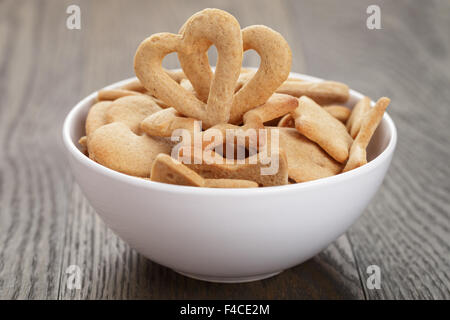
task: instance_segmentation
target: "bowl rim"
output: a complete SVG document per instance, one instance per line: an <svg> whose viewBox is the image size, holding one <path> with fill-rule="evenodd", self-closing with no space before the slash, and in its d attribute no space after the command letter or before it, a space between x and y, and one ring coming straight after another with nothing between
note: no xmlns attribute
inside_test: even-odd
<svg viewBox="0 0 450 320"><path fill-rule="evenodd" d="M71 138L71 129L74 123L74 120L79 111L84 108L87 103L95 98L98 92L98 90L88 95L76 104L69 112L65 118L63 125L62 132L63 143L69 155L70 155L84 166L88 167L98 173L127 184L150 189L156 189L172 193L179 193L201 195L222 195L245 196L252 194L266 195L269 193L275 193L319 188L325 184L334 184L343 182L361 175L365 175L374 170L388 160L389 160L395 149L397 141L397 129L392 119L386 111L382 121L386 121L390 134L390 139L388 144L382 152L368 163L362 166L352 170L332 176L306 182L276 186L271 186L259 188L214 188L198 187L174 185L146 180L142 178L128 175L108 168L92 160L79 150ZM323 79L291 71L290 76L316 82L324 81ZM120 87L138 78L132 77L114 83L101 89L111 89ZM350 88L350 96L354 96L360 100L364 95ZM376 103L371 101L372 106Z"/></svg>

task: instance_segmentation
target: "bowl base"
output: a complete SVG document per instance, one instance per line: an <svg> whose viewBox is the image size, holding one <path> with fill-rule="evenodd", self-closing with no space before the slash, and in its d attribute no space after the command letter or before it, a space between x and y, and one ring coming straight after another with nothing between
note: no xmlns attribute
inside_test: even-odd
<svg viewBox="0 0 450 320"><path fill-rule="evenodd" d="M261 274L251 276L241 277L220 277L194 274L182 272L183 271L173 270L182 275L193 279L210 282L217 283L242 283L256 281L272 277L280 274L283 270L271 273Z"/></svg>

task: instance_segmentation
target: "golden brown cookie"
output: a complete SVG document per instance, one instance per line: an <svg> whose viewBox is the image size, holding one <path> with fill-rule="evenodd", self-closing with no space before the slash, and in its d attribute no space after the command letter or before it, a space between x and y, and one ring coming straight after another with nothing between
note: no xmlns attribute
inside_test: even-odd
<svg viewBox="0 0 450 320"><path fill-rule="evenodd" d="M185 116L202 120L205 126L210 126L228 121L234 94L235 85L240 73L242 60L242 37L239 24L233 16L224 11L216 9L206 9L192 16L184 25L182 34L159 33L153 35L141 43L135 55L135 73L145 87L151 94L174 108ZM191 56L193 52L198 53L205 52L212 43L216 46L219 58L215 73L210 85L207 104L198 99L191 93L182 87L165 73L161 65L164 56L172 52L177 52L183 64L183 55ZM193 71L182 64L184 72L194 87L199 96L201 92L196 85L196 78L202 74Z"/></svg>
<svg viewBox="0 0 450 320"><path fill-rule="evenodd" d="M130 128L134 133L139 135L141 134L140 125L141 121L150 115L162 110L154 101L153 99L146 95L139 95L135 96L127 96L114 100L106 112L106 119L107 123L118 122L122 122Z"/></svg>
<svg viewBox="0 0 450 320"><path fill-rule="evenodd" d="M140 136L135 134L123 122L115 122L103 126L97 129L91 136L89 140L89 157L93 160L113 170L121 172L130 175L141 177L149 177L151 172L152 164L157 155L161 153L170 153L171 149L171 145L163 138L156 138L145 135Z"/></svg>
<svg viewBox="0 0 450 320"><path fill-rule="evenodd" d="M364 97L355 105L346 124L346 127L352 138L355 138L357 135L361 126L362 121L367 111L370 110L370 98L366 97Z"/></svg>
<svg viewBox="0 0 450 320"><path fill-rule="evenodd" d="M104 125L107 124L106 113L107 109L111 106L112 102L110 101L101 101L94 104L90 109L87 116L85 125L85 129L86 135L89 140L89 137L95 130Z"/></svg>
<svg viewBox="0 0 450 320"><path fill-rule="evenodd" d="M293 128L273 128L270 130L279 130L280 140L280 146L286 153L288 164L288 170L289 178L294 180L299 183L318 179L338 174L342 169L342 165L329 156L320 146L306 138Z"/></svg>
<svg viewBox="0 0 450 320"><path fill-rule="evenodd" d="M351 112L352 111L348 108L344 106L336 105L327 105L322 107L325 110L338 120L344 123L346 123L346 122L350 116Z"/></svg>
<svg viewBox="0 0 450 320"><path fill-rule="evenodd" d="M189 162L184 164L205 178L214 179L234 179L255 181L261 186L269 186L284 185L288 183L288 166L285 152L283 150L265 151L254 155L247 158L242 161L230 159L226 159L211 150L207 161L203 158L197 158L198 155L193 148L188 156Z"/></svg>
<svg viewBox="0 0 450 320"><path fill-rule="evenodd" d="M136 79L122 86L121 89L126 90L133 91L141 93L145 93L146 91L145 87L142 84L139 80L140 79Z"/></svg>
<svg viewBox="0 0 450 320"><path fill-rule="evenodd" d="M260 67L256 72L252 70L246 70L240 74L240 78L236 84L234 99L229 122L233 124L241 124L243 115L249 110L265 103L274 92L287 78L289 74L291 66L292 56L290 48L287 42L280 34L265 26L255 25L242 29L243 51L254 49L261 57ZM180 63L188 76L200 99L203 100L208 98L210 85L213 79L213 74L209 66L209 61L205 50L200 50L200 54L194 51L190 55L183 54L179 54ZM181 34L185 31L186 24L180 30ZM196 76L189 76L191 74Z"/></svg>
<svg viewBox="0 0 450 320"><path fill-rule="evenodd" d="M362 119L360 129L351 147L350 151L350 155L346 165L342 171L345 172L354 169L363 165L367 163L366 153L366 149L375 131L383 117L385 110L390 103L390 99L385 97L381 97L377 102L375 106L365 113Z"/></svg>
<svg viewBox="0 0 450 320"><path fill-rule="evenodd" d="M186 76L183 70L168 70L164 69L165 73L176 82L179 83L184 79L186 79Z"/></svg>
<svg viewBox="0 0 450 320"><path fill-rule="evenodd" d="M109 101L107 100L113 101L122 97L129 96L137 95L141 95L141 93L139 92L123 89L104 89L97 92L98 100L99 101Z"/></svg>
<svg viewBox="0 0 450 320"><path fill-rule="evenodd" d="M87 154L87 136L85 136L81 137L78 141L79 145L81 146L81 151L86 154Z"/></svg>
<svg viewBox="0 0 450 320"><path fill-rule="evenodd" d="M235 93L229 122L233 124L240 124L245 113L250 110L265 103L272 95L279 86L288 78L292 62L292 55L291 50L287 42L281 34L265 26L259 25L255 25L244 28L242 32L244 51L252 49L256 51L260 57L260 67L251 79L245 82L240 90Z"/></svg>
<svg viewBox="0 0 450 320"><path fill-rule="evenodd" d="M192 118L187 118L178 113L174 108L168 108L152 114L143 120L140 125L143 132L153 136L170 137L175 129L183 129L187 130L193 134L195 122L196 120Z"/></svg>
<svg viewBox="0 0 450 320"><path fill-rule="evenodd" d="M235 143L241 141L245 143L246 148L250 148L252 146L257 149L265 144L264 140L260 139L257 129L264 129L264 123L280 117L285 114L293 111L298 105L298 100L292 96L280 94L273 94L264 104L245 113L243 117L244 121L244 126L238 126L231 124L221 124L211 127L203 133L204 136L209 134L213 130L219 130L224 138L227 136L227 130L232 130ZM221 140L215 143L211 143L209 139L203 139L207 141L203 146L212 148L216 146L217 143L222 144Z"/></svg>
<svg viewBox="0 0 450 320"><path fill-rule="evenodd" d="M170 107L170 106L166 104L166 103L161 100L157 98L156 98L147 92L145 94L153 99L156 104L157 102L158 106L159 106L163 109L171 108Z"/></svg>
<svg viewBox="0 0 450 320"><path fill-rule="evenodd" d="M317 82L303 81L296 81L288 80L281 85L276 91L278 93L288 94L296 97L307 96L320 105L346 102L349 98L349 90L348 86L340 82L328 81Z"/></svg>
<svg viewBox="0 0 450 320"><path fill-rule="evenodd" d="M335 105L330 105L328 106L324 106L323 109L329 113L334 117L340 121L344 123L346 122L350 115L351 111L349 108L343 106ZM295 122L290 113L285 115L279 121L277 125L279 127L285 127L294 128L295 126Z"/></svg>
<svg viewBox="0 0 450 320"><path fill-rule="evenodd" d="M245 188L258 187L257 183L253 181L232 179L205 179L195 172L180 162L165 154L161 154L156 157L152 167L151 180L153 181L171 184L180 185L201 187L220 188Z"/></svg>
<svg viewBox="0 0 450 320"><path fill-rule="evenodd" d="M299 99L299 106L292 112L292 116L295 120L295 126L298 131L310 140L314 141L319 145L332 157L339 162L343 163L347 160L349 150L353 140L342 123L331 115L319 105L311 99L305 96L304 96Z"/></svg>
<svg viewBox="0 0 450 320"><path fill-rule="evenodd" d="M297 108L298 104L298 99L288 95L280 94L273 94L264 104L251 110L246 112L243 117L244 125L245 127L254 128L264 128L264 123L269 121L280 117L289 113L293 111Z"/></svg>

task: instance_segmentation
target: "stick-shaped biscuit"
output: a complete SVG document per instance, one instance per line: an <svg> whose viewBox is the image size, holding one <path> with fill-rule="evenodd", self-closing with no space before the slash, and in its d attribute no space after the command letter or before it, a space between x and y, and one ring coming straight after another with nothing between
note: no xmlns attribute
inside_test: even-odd
<svg viewBox="0 0 450 320"><path fill-rule="evenodd" d="M337 103L341 103L346 102L349 98L349 90L348 86L344 84L339 82L329 81L315 82L303 81L296 81L288 80L281 85L276 91L278 93L282 93L291 95L296 97L307 96L312 99L317 103L321 105L326 104Z"/></svg>
<svg viewBox="0 0 450 320"><path fill-rule="evenodd" d="M159 154L156 158L153 164L150 177L152 181L165 183L179 185L191 186L195 186L200 187L204 185L204 179L194 171L190 169L180 162L170 157L170 155L163 154Z"/></svg>
<svg viewBox="0 0 450 320"><path fill-rule="evenodd" d="M151 174L151 180L153 181L171 184L180 185L201 187L220 188L244 188L259 187L255 181L232 179L205 179L195 172L180 162L165 154L159 154L156 158L153 164Z"/></svg>
<svg viewBox="0 0 450 320"><path fill-rule="evenodd" d="M331 115L310 98L304 96L299 99L299 106L292 112L292 116L295 120L295 126L298 131L309 139L317 143L332 157L340 163L344 163L348 158L348 153L353 140L342 123Z"/></svg>
<svg viewBox="0 0 450 320"><path fill-rule="evenodd" d="M149 116L142 121L140 125L142 131L148 134L153 136L170 137L175 129L183 129L188 130L192 135L194 131L195 119L191 118L184 117L173 108L167 108L169 109L164 109Z"/></svg>
<svg viewBox="0 0 450 320"><path fill-rule="evenodd" d="M351 111L349 108L343 106L335 105L330 105L328 106L324 106L323 109L329 113L334 117L340 121L344 123L346 122L350 115ZM295 122L290 113L285 115L279 121L277 125L279 127L285 127L294 128L295 126Z"/></svg>
<svg viewBox="0 0 450 320"><path fill-rule="evenodd" d="M280 146L286 153L288 164L288 170L289 178L298 182L304 182L318 179L338 174L342 170L342 165L329 156L322 148L299 133L293 128L273 128L270 130L279 130Z"/></svg>
<svg viewBox="0 0 450 320"><path fill-rule="evenodd" d="M284 115L293 111L297 108L298 104L298 100L292 96L281 94L273 94L264 104L249 111L244 114L243 118L245 126L253 128L263 128L265 122L278 118Z"/></svg>
<svg viewBox="0 0 450 320"><path fill-rule="evenodd" d="M324 111L325 110L338 120L344 123L346 123L346 122L350 116L351 112L352 111L348 108L344 106L336 105L326 105L328 106L323 106Z"/></svg>
<svg viewBox="0 0 450 320"><path fill-rule="evenodd" d="M346 124L347 129L351 136L354 138L356 137L360 129L364 116L366 113L370 108L370 100L368 97L364 97L355 105Z"/></svg>
<svg viewBox="0 0 450 320"><path fill-rule="evenodd" d="M363 165L367 163L366 153L366 149L371 139L383 116L385 110L390 102L390 98L382 97L377 101L376 105L364 114L359 131L351 147L350 152L349 158L346 165L342 171L345 172L354 169Z"/></svg>
<svg viewBox="0 0 450 320"><path fill-rule="evenodd" d="M128 126L134 133L139 135L141 134L140 125L141 121L150 115L162 110L154 101L153 99L146 95L139 95L135 96L126 96L113 101L111 105L106 112L106 117L107 123L118 122L122 122Z"/></svg>

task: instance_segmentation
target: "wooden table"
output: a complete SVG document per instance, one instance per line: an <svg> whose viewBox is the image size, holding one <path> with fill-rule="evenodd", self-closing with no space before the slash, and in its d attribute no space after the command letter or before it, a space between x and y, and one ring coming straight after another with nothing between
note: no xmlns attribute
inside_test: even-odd
<svg viewBox="0 0 450 320"><path fill-rule="evenodd" d="M292 1L74 1L81 7L81 30L67 30L66 25L66 8L72 1L24 1L2 0L0 7L0 299L124 299L171 298L368 299L429 299L450 298L450 128L450 1L440 1ZM293 70L325 78L344 82L375 99L384 95L393 99L389 111L398 128L399 140L394 160L382 187L362 217L344 235L316 257L273 278L253 283L228 285L207 283L186 278L141 256L112 233L97 216L74 182L62 150L61 129L63 119L75 103L92 91L133 75L132 61L137 45L148 35L163 31L176 32L188 16L206 7L218 7L233 13L242 25L265 24L282 33L290 44L293 52ZM369 30L366 26L367 6L375 3L381 7L382 30ZM67 289L67 267L77 264L82 271L82 289ZM381 289L367 289L367 268L375 264L381 269ZM244 64L258 66L257 54L247 53ZM178 67L176 56L171 54L164 62L167 67Z"/></svg>

